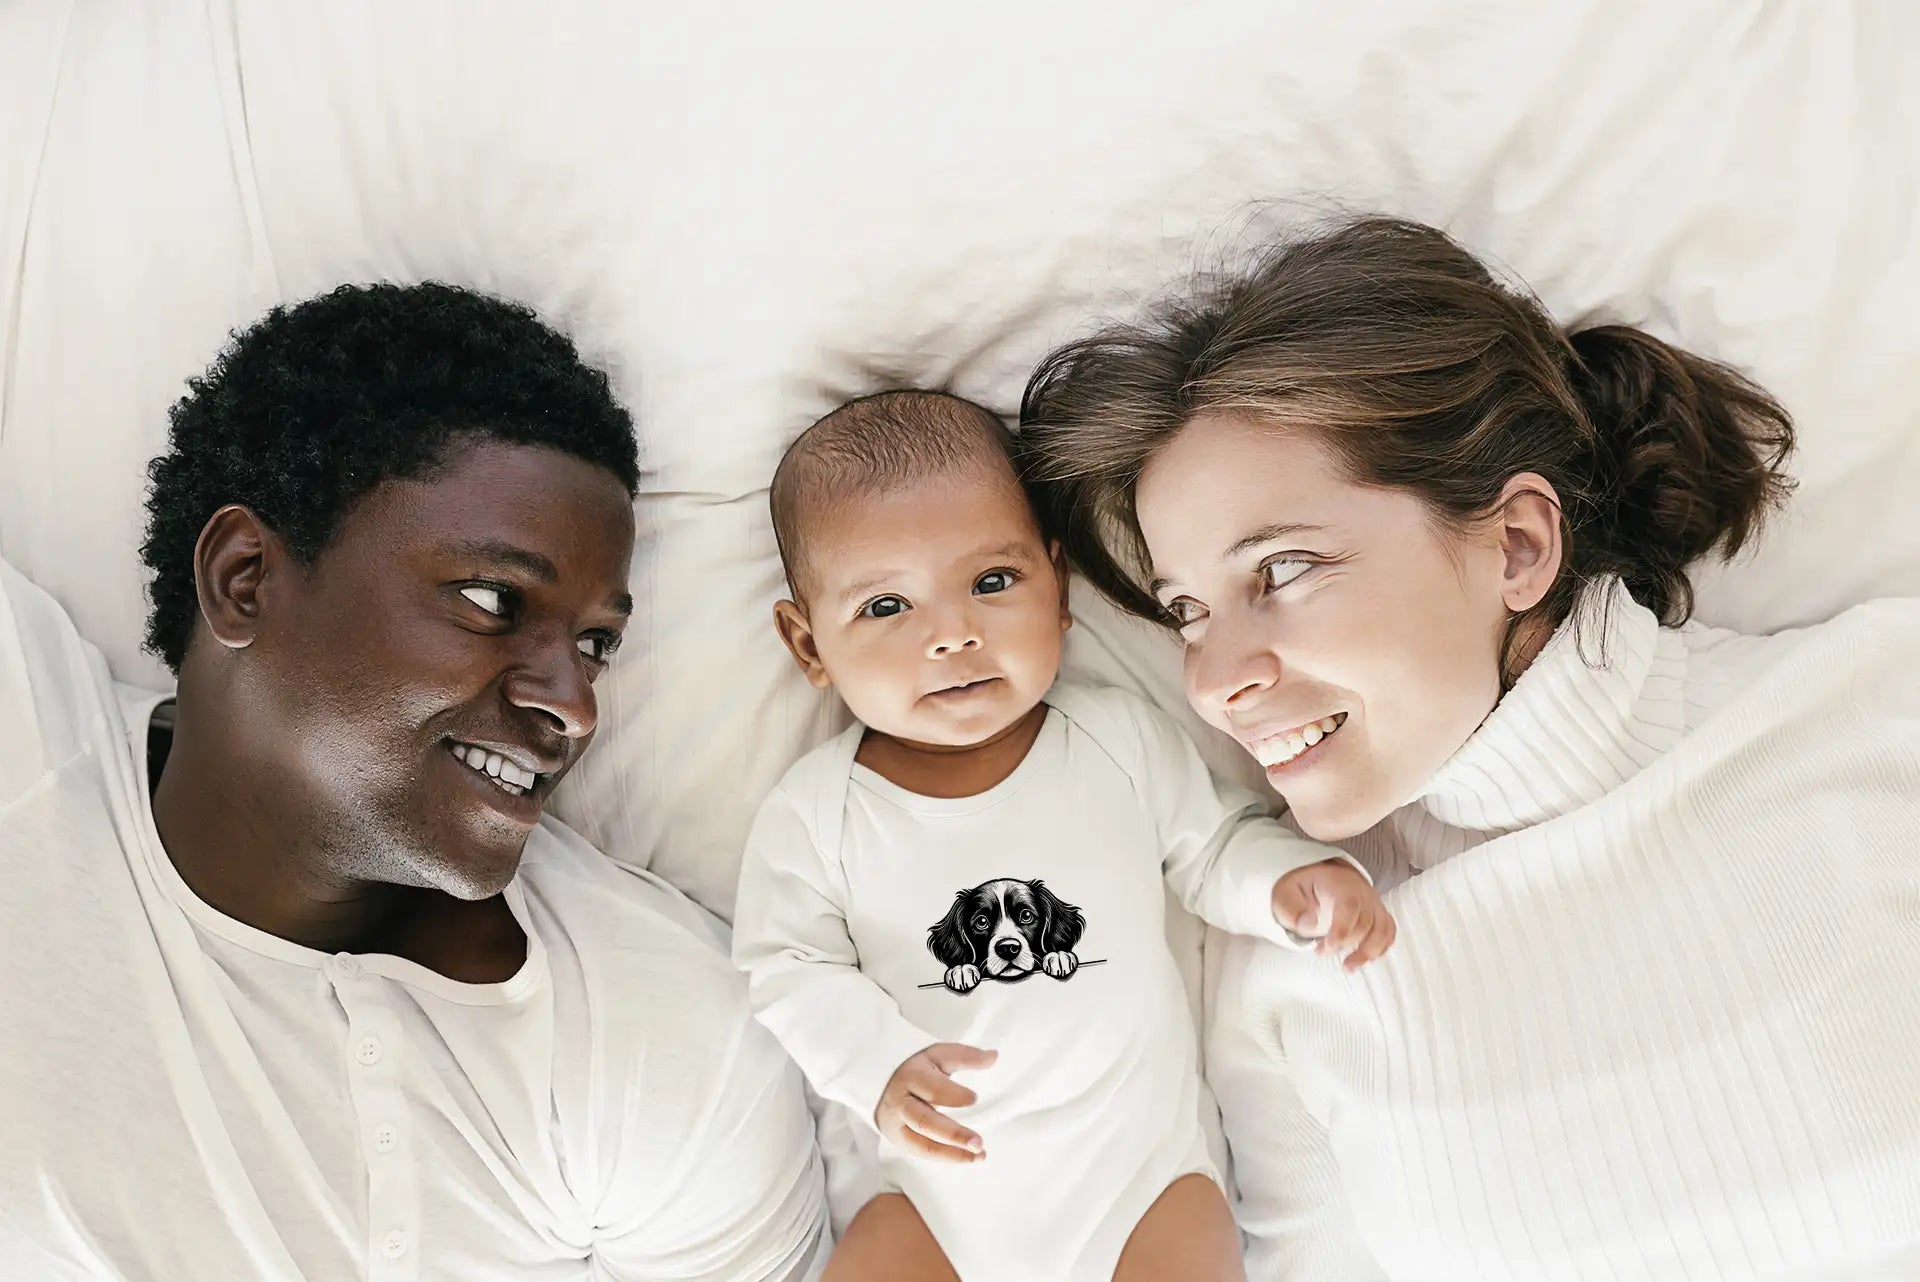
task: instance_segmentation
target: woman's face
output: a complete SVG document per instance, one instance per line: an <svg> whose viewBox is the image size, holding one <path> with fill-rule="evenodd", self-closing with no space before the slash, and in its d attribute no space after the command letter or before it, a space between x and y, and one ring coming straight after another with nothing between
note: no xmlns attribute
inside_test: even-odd
<svg viewBox="0 0 1920 1282"><path fill-rule="evenodd" d="M1151 557L1155 596L1182 622L1187 694L1200 715L1235 737L1262 765L1305 833L1329 842L1363 832L1412 799L1483 720L1500 697L1499 652L1510 608L1502 595L1508 557L1497 536L1480 541L1446 531L1411 492L1356 485L1312 432L1260 425L1236 415L1200 416L1149 462L1136 490L1137 512Z"/></svg>

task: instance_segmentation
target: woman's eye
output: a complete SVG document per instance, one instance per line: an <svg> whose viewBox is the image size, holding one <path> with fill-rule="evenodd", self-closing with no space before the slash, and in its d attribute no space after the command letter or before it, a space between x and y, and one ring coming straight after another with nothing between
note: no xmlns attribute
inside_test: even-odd
<svg viewBox="0 0 1920 1282"><path fill-rule="evenodd" d="M993 594L1006 591L1014 585L1016 578L1012 571L1005 570L994 570L982 575L976 582L973 589L976 594Z"/></svg>
<svg viewBox="0 0 1920 1282"><path fill-rule="evenodd" d="M907 603L899 597L890 595L875 598L862 607L860 612L864 617L879 618L890 618L902 613L908 608Z"/></svg>
<svg viewBox="0 0 1920 1282"><path fill-rule="evenodd" d="M607 664L619 648L621 640L617 635L596 633L583 636L578 640L577 647L581 653L596 663Z"/></svg>
<svg viewBox="0 0 1920 1282"><path fill-rule="evenodd" d="M505 617L507 613L505 595L500 589L477 585L471 585L460 589L462 595L486 613L499 617Z"/></svg>
<svg viewBox="0 0 1920 1282"><path fill-rule="evenodd" d="M1183 597L1170 602L1164 607L1169 619L1176 628L1183 628L1205 616L1205 610L1197 602Z"/></svg>
<svg viewBox="0 0 1920 1282"><path fill-rule="evenodd" d="M1260 571L1264 587L1269 591L1277 590L1286 586L1306 573L1312 566L1311 562L1295 558L1281 558L1264 564Z"/></svg>

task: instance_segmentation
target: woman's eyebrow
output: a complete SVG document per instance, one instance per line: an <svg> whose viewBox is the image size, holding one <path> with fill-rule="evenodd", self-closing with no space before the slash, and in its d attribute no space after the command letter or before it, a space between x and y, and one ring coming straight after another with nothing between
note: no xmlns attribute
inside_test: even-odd
<svg viewBox="0 0 1920 1282"><path fill-rule="evenodd" d="M1296 523L1275 523L1254 530L1237 541L1223 553L1222 560L1231 560L1263 544L1304 533L1323 533L1326 527L1312 524Z"/></svg>

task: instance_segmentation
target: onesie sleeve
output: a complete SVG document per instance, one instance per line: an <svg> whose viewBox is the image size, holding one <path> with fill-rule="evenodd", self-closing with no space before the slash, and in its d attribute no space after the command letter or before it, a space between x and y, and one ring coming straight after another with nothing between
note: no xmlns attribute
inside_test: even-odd
<svg viewBox="0 0 1920 1282"><path fill-rule="evenodd" d="M1213 777L1195 746L1172 718L1145 700L1131 700L1138 729L1140 754L1135 780L1160 832L1166 879L1188 910L1219 928L1300 948L1311 943L1287 929L1272 916L1272 890L1279 878L1296 869L1332 859L1342 860L1366 876L1365 870L1341 851L1301 837L1269 814L1260 797Z"/></svg>
<svg viewBox="0 0 1920 1282"><path fill-rule="evenodd" d="M748 976L749 999L757 1019L772 1032L821 1096L843 1103L870 1125L883 1088L903 1061L938 1041L905 1018L892 997L862 972L845 918L845 881L838 859L821 851L802 805L782 786L761 806L748 840L737 898L733 960Z"/></svg>

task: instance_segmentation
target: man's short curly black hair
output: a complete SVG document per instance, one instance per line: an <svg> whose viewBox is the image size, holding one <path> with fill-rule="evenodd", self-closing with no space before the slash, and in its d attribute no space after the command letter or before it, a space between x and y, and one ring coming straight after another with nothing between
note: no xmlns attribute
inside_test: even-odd
<svg viewBox="0 0 1920 1282"><path fill-rule="evenodd" d="M249 507L307 564L317 557L354 504L382 481L424 475L445 460L450 441L468 435L556 448L609 470L634 494L639 477L632 418L613 396L606 374L584 363L570 340L543 324L528 307L443 283L347 285L297 305L278 307L233 338L205 375L188 381L189 391L170 411L169 448L149 465L148 524L140 555L154 576L146 646L178 674L198 612L194 565L195 543L214 511L233 502Z"/></svg>

